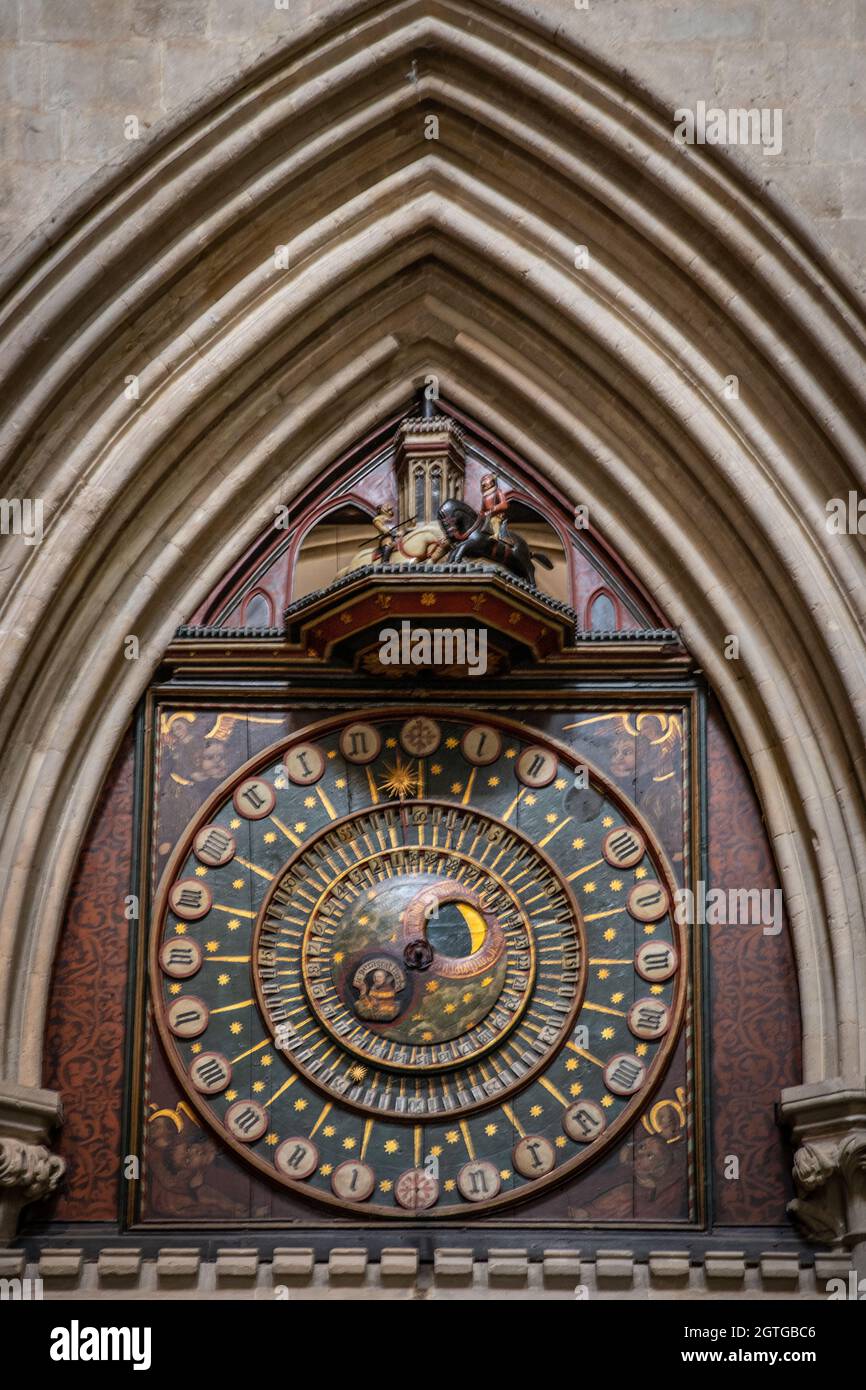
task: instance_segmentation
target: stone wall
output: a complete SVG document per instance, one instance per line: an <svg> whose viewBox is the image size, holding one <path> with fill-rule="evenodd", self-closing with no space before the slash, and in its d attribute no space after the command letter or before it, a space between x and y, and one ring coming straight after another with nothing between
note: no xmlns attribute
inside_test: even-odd
<svg viewBox="0 0 866 1390"><path fill-rule="evenodd" d="M818 237L836 265L866 291L866 0L539 0L501 0L516 16L528 15L629 76L667 106L779 107L783 113L783 148L777 156L767 156L756 146L735 147L728 153ZM61 0L0 0L0 100L2 104L0 257L4 257L96 170L129 154L124 119L136 115L142 133L198 95L208 84L237 74L260 53L296 35L313 19L346 10L346 0Z"/></svg>

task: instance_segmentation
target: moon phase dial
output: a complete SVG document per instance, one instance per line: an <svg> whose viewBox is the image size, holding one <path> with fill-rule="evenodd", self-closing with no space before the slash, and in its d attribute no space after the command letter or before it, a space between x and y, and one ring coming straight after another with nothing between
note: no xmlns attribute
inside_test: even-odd
<svg viewBox="0 0 866 1390"><path fill-rule="evenodd" d="M685 1004L688 943L671 910L674 881L649 828L625 798L594 771L578 815L572 793L582 753L500 717L426 708L361 712L312 724L244 765L208 800L171 857L158 897L150 952L153 995L163 1045L189 1101L240 1157L290 1189L329 1204L391 1218L458 1216L525 1197L595 1159L643 1112L677 1039Z"/></svg>
<svg viewBox="0 0 866 1390"><path fill-rule="evenodd" d="M276 1043L318 1086L362 1109L403 1118L464 1113L506 1096L542 1068L549 1052L560 1044L577 1009L582 976L579 912L565 882L527 838L491 816L462 806L416 800L351 815L328 829L292 858L269 896L256 937L255 967L260 998ZM545 953L543 980L537 972L537 941L542 932L551 943ZM542 1027L525 1022L530 1002Z"/></svg>

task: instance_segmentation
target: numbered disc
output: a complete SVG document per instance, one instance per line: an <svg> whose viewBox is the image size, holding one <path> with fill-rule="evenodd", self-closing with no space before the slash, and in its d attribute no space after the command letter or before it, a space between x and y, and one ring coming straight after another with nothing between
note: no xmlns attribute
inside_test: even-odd
<svg viewBox="0 0 866 1390"><path fill-rule="evenodd" d="M652 1039L663 1036L670 1024L670 1016L668 1006L656 998L644 997L634 1002L628 1012L628 1027L635 1036L642 1039Z"/></svg>
<svg viewBox="0 0 866 1390"><path fill-rule="evenodd" d="M169 939L162 946L159 953L159 960L162 971L171 978L179 980L186 979L196 974L202 965L203 953L197 943L191 940L177 939Z"/></svg>
<svg viewBox="0 0 866 1390"><path fill-rule="evenodd" d="M529 746L519 756L515 769L517 778L525 786L532 789L542 788L550 784L557 775L558 761L555 755L547 749L536 746Z"/></svg>
<svg viewBox="0 0 866 1390"><path fill-rule="evenodd" d="M635 956L635 970L645 980L652 983L660 983L672 978L678 967L678 954L672 943L648 941L640 946Z"/></svg>
<svg viewBox="0 0 866 1390"><path fill-rule="evenodd" d="M627 909L630 915L638 921L649 923L659 921L668 911L668 894L661 884L654 880L648 880L637 885L630 891L627 901Z"/></svg>
<svg viewBox="0 0 866 1390"><path fill-rule="evenodd" d="M276 802L276 793L272 784L260 778L246 778L236 789L233 795L233 804L239 815L251 820L265 819L273 810Z"/></svg>
<svg viewBox="0 0 866 1390"><path fill-rule="evenodd" d="M381 736L373 725L362 723L353 723L343 730L340 736L339 745L342 756L349 762L357 764L366 764L375 760L381 751Z"/></svg>
<svg viewBox="0 0 866 1390"><path fill-rule="evenodd" d="M457 1180L458 1189L465 1200L472 1202L486 1201L496 1196L500 1190L501 1182L499 1171L492 1163L485 1161L471 1161L463 1166L458 1173Z"/></svg>
<svg viewBox="0 0 866 1390"><path fill-rule="evenodd" d="M515 1169L524 1177L531 1179L546 1175L555 1167L556 1153L554 1145L547 1139L541 1136L527 1135L521 1138L513 1150L512 1159Z"/></svg>
<svg viewBox="0 0 866 1390"><path fill-rule="evenodd" d="M463 737L461 745L463 755L467 761L476 766L486 766L496 761L500 755L502 747L502 738L498 731L487 725L477 725L468 730Z"/></svg>
<svg viewBox="0 0 866 1390"><path fill-rule="evenodd" d="M234 836L221 826L212 824L204 827L194 836L193 849L196 856L203 864L213 867L219 867L229 862L236 852L236 842Z"/></svg>
<svg viewBox="0 0 866 1390"><path fill-rule="evenodd" d="M291 782L301 786L312 785L321 779L325 769L325 759L320 749L312 743L306 743L297 746L286 754L284 761L285 772Z"/></svg>
<svg viewBox="0 0 866 1390"><path fill-rule="evenodd" d="M184 921L198 921L209 912L213 901L211 892L204 884L194 879L183 879L174 884L169 893L169 908Z"/></svg>
<svg viewBox="0 0 866 1390"><path fill-rule="evenodd" d="M194 1088L203 1094L215 1094L225 1090L231 1080L232 1070L231 1065L226 1057L217 1052L204 1052L195 1058L188 1072Z"/></svg>
<svg viewBox="0 0 866 1390"><path fill-rule="evenodd" d="M317 1147L306 1137L290 1137L282 1142L274 1152L274 1166L282 1173L291 1178L303 1180L313 1175L319 1165L319 1155Z"/></svg>
<svg viewBox="0 0 866 1390"><path fill-rule="evenodd" d="M622 825L612 830L605 837L602 847L602 853L609 864L616 868L625 869L635 866L644 855L646 850L645 838L636 830L631 827Z"/></svg>
<svg viewBox="0 0 866 1390"><path fill-rule="evenodd" d="M646 1075L646 1067L641 1060L631 1054L616 1054L604 1069L604 1081L609 1090L620 1096L629 1096L636 1093L642 1085Z"/></svg>
<svg viewBox="0 0 866 1390"><path fill-rule="evenodd" d="M238 1100L229 1106L225 1114L225 1124L231 1134L241 1142L252 1143L262 1137L268 1129L268 1113L259 1103L249 1100Z"/></svg>
<svg viewBox="0 0 866 1390"><path fill-rule="evenodd" d="M590 1143L606 1129L606 1119L602 1108L593 1101L582 1101L570 1105L565 1111L562 1118L563 1129L567 1136L579 1143Z"/></svg>
<svg viewBox="0 0 866 1390"><path fill-rule="evenodd" d="M334 1171L331 1182L333 1192L344 1201L366 1201L372 1194L375 1187L375 1173L369 1165L355 1160L349 1160L340 1164Z"/></svg>
<svg viewBox="0 0 866 1390"><path fill-rule="evenodd" d="M170 1030L175 1036L183 1038L194 1038L199 1036L207 1029L209 1018L209 1010L202 1000L194 996L175 998L168 1007L166 1016Z"/></svg>

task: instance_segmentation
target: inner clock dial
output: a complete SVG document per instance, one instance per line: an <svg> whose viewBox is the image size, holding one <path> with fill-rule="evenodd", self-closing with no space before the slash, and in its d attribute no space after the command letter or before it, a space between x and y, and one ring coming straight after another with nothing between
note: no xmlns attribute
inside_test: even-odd
<svg viewBox="0 0 866 1390"><path fill-rule="evenodd" d="M287 865L266 902L256 941L256 980L276 1043L319 1085L366 1108L410 1116L468 1110L521 1084L559 1041L580 997L581 961L577 909L563 880L528 840L493 817L443 803L412 801L351 815L306 845ZM531 1043L511 1036L532 1000L544 1024ZM536 939L542 927L550 932L543 983L536 978ZM427 1085L409 1095L399 1078L424 1073ZM471 1064L485 1056L489 1062L484 1078L472 1073ZM368 1062L376 1071L350 1065L353 1056Z"/></svg>

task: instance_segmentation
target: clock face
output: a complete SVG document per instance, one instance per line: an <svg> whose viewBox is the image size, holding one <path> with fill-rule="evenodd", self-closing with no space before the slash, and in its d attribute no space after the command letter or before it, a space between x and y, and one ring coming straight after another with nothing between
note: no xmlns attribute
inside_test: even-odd
<svg viewBox="0 0 866 1390"><path fill-rule="evenodd" d="M663 1072L684 1010L687 942L672 913L672 883L662 852L632 806L574 751L498 716L424 707L333 717L287 738L245 766L206 803L172 855L158 895L152 947L152 987L158 1024L172 1066L195 1107L236 1151L276 1181L326 1202L383 1217L455 1216L521 1199L596 1159L641 1114Z"/></svg>

